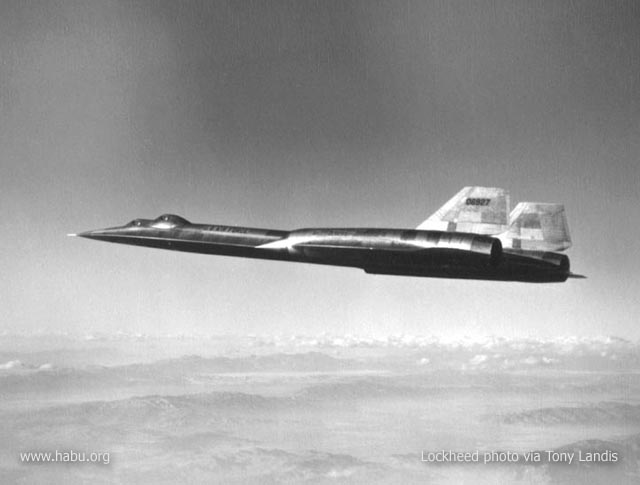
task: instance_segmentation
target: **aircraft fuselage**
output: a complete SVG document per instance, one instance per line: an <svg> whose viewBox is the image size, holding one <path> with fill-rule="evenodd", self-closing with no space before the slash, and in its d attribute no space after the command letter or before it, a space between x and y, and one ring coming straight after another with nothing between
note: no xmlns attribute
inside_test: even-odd
<svg viewBox="0 0 640 485"><path fill-rule="evenodd" d="M459 232L401 229L357 228L317 228L289 231L205 224L194 224L178 216L168 214L155 219L137 219L123 226L84 232L77 236L110 242L188 252L361 268L368 273L396 275L537 282L565 281L570 274L568 256L555 253L529 252L503 249L500 240L491 236Z"/></svg>

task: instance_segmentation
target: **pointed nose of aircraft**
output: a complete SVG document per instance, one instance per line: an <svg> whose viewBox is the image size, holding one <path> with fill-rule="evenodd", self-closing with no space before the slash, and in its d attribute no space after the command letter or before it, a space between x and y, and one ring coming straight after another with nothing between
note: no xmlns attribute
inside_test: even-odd
<svg viewBox="0 0 640 485"><path fill-rule="evenodd" d="M115 227L111 228L99 229L94 230L86 231L78 233L72 233L66 235L72 237L79 237L91 239L102 240L109 240L123 235L124 231L124 227Z"/></svg>
<svg viewBox="0 0 640 485"><path fill-rule="evenodd" d="M114 243L170 249L174 249L175 244L180 241L189 239L182 234L184 227L191 224L181 217L170 214L165 214L153 220L149 219L135 219L125 225L114 227L93 230L77 233L68 234L68 236L74 237L78 237Z"/></svg>
<svg viewBox="0 0 640 485"><path fill-rule="evenodd" d="M187 226L192 223L179 216L171 214L165 214L153 220L149 219L135 219L125 225L121 226L92 230L79 233L72 233L67 235L71 237L79 237L117 242L122 238L126 238L130 239L150 234L150 232Z"/></svg>

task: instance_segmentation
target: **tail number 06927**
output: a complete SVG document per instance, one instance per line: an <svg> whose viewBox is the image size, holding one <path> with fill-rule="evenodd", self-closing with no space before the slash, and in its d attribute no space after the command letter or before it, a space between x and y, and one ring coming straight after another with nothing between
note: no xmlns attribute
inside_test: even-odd
<svg viewBox="0 0 640 485"><path fill-rule="evenodd" d="M490 203L491 199L487 198L467 198L465 203L466 205L477 206L488 206Z"/></svg>

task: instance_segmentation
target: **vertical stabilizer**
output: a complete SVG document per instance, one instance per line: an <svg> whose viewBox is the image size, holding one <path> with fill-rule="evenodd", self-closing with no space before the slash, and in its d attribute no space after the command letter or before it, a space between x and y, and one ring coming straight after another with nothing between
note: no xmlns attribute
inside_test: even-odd
<svg viewBox="0 0 640 485"><path fill-rule="evenodd" d="M498 234L507 230L508 226L509 202L509 195L507 191L501 188L469 186L464 188L425 221L416 228L420 230L435 230L455 232L465 232L479 234Z"/></svg>
<svg viewBox="0 0 640 485"><path fill-rule="evenodd" d="M498 236L502 243L504 248L535 251L563 251L572 245L565 213L564 206L560 204L546 203L520 202L514 209L510 216L510 222L508 230Z"/></svg>

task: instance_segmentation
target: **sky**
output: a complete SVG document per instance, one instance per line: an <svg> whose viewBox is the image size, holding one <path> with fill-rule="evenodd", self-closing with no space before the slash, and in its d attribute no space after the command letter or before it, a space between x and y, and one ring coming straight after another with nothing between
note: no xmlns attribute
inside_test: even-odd
<svg viewBox="0 0 640 485"><path fill-rule="evenodd" d="M540 337L612 335L640 339L640 231L637 213L640 202L640 3L633 1L299 1L53 1L4 1L0 3L0 268L0 331L249 334L334 334ZM136 217L153 218L170 211L195 222L284 229L304 227L415 227L466 184L506 187L513 200L564 203L574 245L568 252L573 270L589 279L542 285L368 275L355 269L188 254L68 238L67 233L120 225Z"/></svg>

